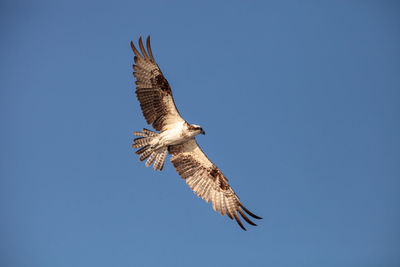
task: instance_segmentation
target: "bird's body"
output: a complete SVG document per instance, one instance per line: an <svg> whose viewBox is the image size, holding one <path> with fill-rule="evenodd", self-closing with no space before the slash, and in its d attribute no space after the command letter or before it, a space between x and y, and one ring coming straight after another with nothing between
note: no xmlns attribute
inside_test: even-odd
<svg viewBox="0 0 400 267"><path fill-rule="evenodd" d="M200 134L205 134L204 130L198 125L188 123L181 117L174 103L170 86L155 61L151 50L149 36L147 42L147 53L140 37L139 41L140 53L131 41L131 46L135 54L134 75L136 79L136 94L141 106L142 111L147 123L152 125L159 133L144 129L140 132L133 132L138 137L134 141L133 148L141 148L135 152L140 155L140 161L146 160L145 166L153 166L154 170L162 170L168 152L172 155L171 161L179 174L197 195L208 202L212 202L214 209L223 215L227 214L231 219L235 218L242 229L246 230L238 217L237 211L250 225L256 225L246 217L245 212L253 218L260 219L244 207L237 196L229 185L227 179L223 174L206 156L195 141L195 137Z"/></svg>
<svg viewBox="0 0 400 267"><path fill-rule="evenodd" d="M167 146L174 145L178 145L184 143L190 139L192 139L199 134L201 134L201 128L202 127L198 126L200 129L195 128L199 130L191 130L194 128L193 125L189 125L187 122L183 121L184 122L180 122L173 124L172 123L172 127L160 133L160 142Z"/></svg>
<svg viewBox="0 0 400 267"><path fill-rule="evenodd" d="M161 143L166 146L175 145L177 145L187 141L187 137L185 124L184 122L181 122L173 124L173 127L160 133L160 143Z"/></svg>

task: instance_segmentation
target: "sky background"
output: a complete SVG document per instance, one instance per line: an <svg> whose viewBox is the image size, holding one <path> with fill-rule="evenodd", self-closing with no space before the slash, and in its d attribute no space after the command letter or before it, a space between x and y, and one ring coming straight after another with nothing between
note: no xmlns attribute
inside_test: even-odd
<svg viewBox="0 0 400 267"><path fill-rule="evenodd" d="M1 1L0 6L0 148L0 265L6 267L170 266L400 266L400 5L398 1L198 1L70 1ZM152 48L156 59L172 88L178 109L187 121L202 126L208 134L197 138L205 153L224 173L246 207L263 218L257 227L248 226L248 232L242 231L235 222L214 212L211 206L196 196L174 170L168 159L164 171L157 172L145 167L131 148L132 132L147 126L134 93L135 88L132 73L133 55L129 43L150 34L152 38Z"/></svg>

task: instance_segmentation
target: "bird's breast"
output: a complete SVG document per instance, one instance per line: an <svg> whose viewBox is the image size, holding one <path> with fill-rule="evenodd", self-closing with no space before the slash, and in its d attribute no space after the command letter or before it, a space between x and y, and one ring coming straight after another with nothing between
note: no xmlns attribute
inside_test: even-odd
<svg viewBox="0 0 400 267"><path fill-rule="evenodd" d="M177 124L176 127L173 127L165 131L160 134L161 140L160 140L162 144L167 146L180 144L186 142L186 141L191 138L186 134L185 128L183 124Z"/></svg>

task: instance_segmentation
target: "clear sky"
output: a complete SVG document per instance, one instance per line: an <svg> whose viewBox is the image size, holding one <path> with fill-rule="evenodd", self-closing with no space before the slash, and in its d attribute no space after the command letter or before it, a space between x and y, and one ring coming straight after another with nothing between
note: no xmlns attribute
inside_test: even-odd
<svg viewBox="0 0 400 267"><path fill-rule="evenodd" d="M175 266L400 266L400 5L398 1L188 1L70 1L0 1L0 124L0 265L6 267ZM133 55L129 43L149 34L152 38L153 52L172 88L178 108L188 122L201 125L208 134L197 138L205 153L224 173L246 207L264 219L244 233L233 221L214 212L210 205L194 195L168 161L162 173L146 168L131 148L132 132L147 126L135 96L132 72Z"/></svg>

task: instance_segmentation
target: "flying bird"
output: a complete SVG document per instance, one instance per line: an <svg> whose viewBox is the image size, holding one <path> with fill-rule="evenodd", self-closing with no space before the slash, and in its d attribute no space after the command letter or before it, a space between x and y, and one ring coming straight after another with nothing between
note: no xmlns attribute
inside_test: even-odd
<svg viewBox="0 0 400 267"><path fill-rule="evenodd" d="M190 124L182 118L175 105L170 85L162 73L153 56L150 44L150 36L148 36L146 44L147 52L140 36L139 41L139 52L131 41L131 46L134 53L133 75L136 79L136 95L147 123L152 125L156 132L144 128L140 131L134 132L134 136L140 136L134 140L132 148L140 148L136 152L140 157L140 161L146 160L145 165L148 167L152 165L154 170L162 170L167 154L171 154L171 161L176 170L194 192L201 198L208 202L212 201L212 206L214 210L235 220L243 230L246 230L239 217L238 212L248 224L256 226L247 216L246 214L256 219L262 219L245 208L229 184L228 180L220 170L207 157L196 142L195 137L200 134L206 134L201 126L194 124Z"/></svg>

